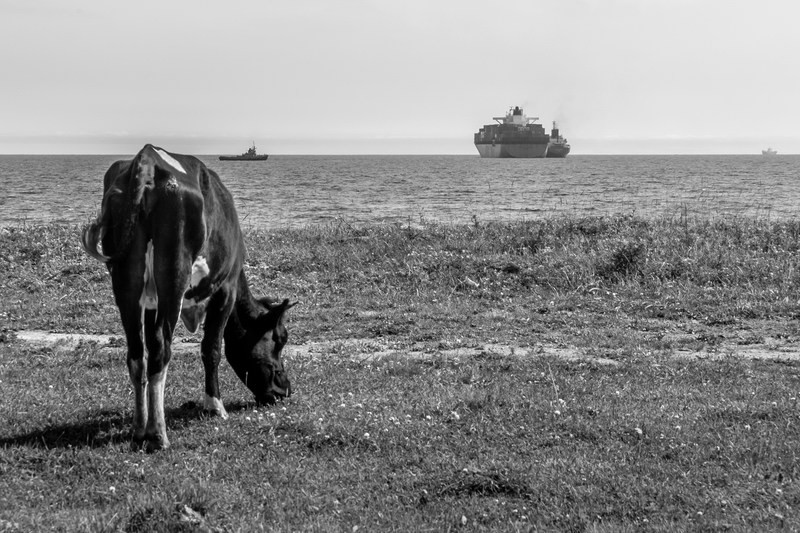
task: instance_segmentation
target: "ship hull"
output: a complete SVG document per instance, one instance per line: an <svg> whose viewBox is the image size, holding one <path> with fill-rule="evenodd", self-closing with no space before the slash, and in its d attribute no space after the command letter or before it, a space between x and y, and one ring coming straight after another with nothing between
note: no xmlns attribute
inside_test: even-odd
<svg viewBox="0 0 800 533"><path fill-rule="evenodd" d="M475 145L479 153L481 158L544 158L547 153L548 144L506 144L500 143L490 144L476 143Z"/></svg>
<svg viewBox="0 0 800 533"><path fill-rule="evenodd" d="M247 156L219 156L219 161L263 161L268 159L268 153L267 155Z"/></svg>
<svg viewBox="0 0 800 533"><path fill-rule="evenodd" d="M546 157L551 158L564 158L568 155L570 151L570 147L568 146L556 144L551 144L548 149Z"/></svg>

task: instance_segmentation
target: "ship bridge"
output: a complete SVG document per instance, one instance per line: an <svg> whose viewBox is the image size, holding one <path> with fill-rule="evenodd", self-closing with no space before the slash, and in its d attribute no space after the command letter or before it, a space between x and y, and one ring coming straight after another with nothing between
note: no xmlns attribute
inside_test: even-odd
<svg viewBox="0 0 800 533"><path fill-rule="evenodd" d="M521 126L525 126L539 120L539 117L534 117L530 118L525 115L523 109L518 106L516 106L509 109L508 113L503 117L494 117L492 118L500 124L509 124Z"/></svg>

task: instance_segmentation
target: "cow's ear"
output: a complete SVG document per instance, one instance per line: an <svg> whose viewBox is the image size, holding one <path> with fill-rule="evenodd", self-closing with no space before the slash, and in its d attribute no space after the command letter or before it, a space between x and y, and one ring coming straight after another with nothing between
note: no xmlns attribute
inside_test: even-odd
<svg viewBox="0 0 800 533"><path fill-rule="evenodd" d="M284 312L299 304L301 302L297 301L289 304L289 299L285 299L279 303L275 300L271 298L267 297L263 297L258 300L266 309L270 311L275 310L283 310L280 312Z"/></svg>
<svg viewBox="0 0 800 533"><path fill-rule="evenodd" d="M280 322L287 311L299 303L299 302L290 303L289 299L285 299L279 304L270 309L270 313L276 313L277 321Z"/></svg>
<svg viewBox="0 0 800 533"><path fill-rule="evenodd" d="M290 304L288 299L283 301L283 305L282 303L283 309L279 319L279 323L281 323L286 315L289 309L299 304L301 302L297 301L291 303Z"/></svg>
<svg viewBox="0 0 800 533"><path fill-rule="evenodd" d="M299 302L290 303L289 299L285 299L279 304L274 303L269 307L269 311L260 315L256 321L256 331L259 338L278 325L282 320L287 310L299 303Z"/></svg>

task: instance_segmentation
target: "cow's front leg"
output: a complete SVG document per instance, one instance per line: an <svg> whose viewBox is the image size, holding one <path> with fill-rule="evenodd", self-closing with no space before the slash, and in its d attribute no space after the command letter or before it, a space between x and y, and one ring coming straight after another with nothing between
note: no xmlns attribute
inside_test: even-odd
<svg viewBox="0 0 800 533"><path fill-rule="evenodd" d="M201 355L205 371L204 410L214 415L218 415L224 419L228 418L219 390L218 367L220 362L223 332L234 303L232 295L227 290L220 290L211 297L209 301L205 320L204 335L201 345Z"/></svg>

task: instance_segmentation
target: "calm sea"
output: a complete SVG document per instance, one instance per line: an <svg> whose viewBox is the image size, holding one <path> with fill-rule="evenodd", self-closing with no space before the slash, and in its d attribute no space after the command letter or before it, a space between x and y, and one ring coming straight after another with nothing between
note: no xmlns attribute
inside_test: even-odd
<svg viewBox="0 0 800 533"><path fill-rule="evenodd" d="M633 213L640 216L711 216L732 215L776 219L797 217L800 200L800 155L759 156L737 155L609 156L571 155L565 159L482 159L476 156L277 156L265 162L221 162L211 155L200 158L218 172L233 195L244 227L292 227L336 221L417 223L425 220L455 223L496 220L522 220L565 214L583 216ZM118 156L46 156L0 155L0 226L51 221L80 225L96 214L101 201L103 173Z"/></svg>

